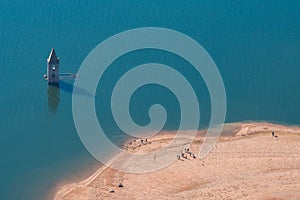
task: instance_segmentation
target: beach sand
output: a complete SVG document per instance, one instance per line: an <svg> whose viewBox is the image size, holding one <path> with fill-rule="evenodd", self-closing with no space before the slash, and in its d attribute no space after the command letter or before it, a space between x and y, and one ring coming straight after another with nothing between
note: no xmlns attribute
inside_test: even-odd
<svg viewBox="0 0 300 200"><path fill-rule="evenodd" d="M108 199L300 199L300 127L288 127L267 123L236 123L226 125L224 133L219 139L213 150L203 159L194 158L189 155L185 158L177 159L170 165L157 171L146 173L130 173L117 170L107 166L101 168L91 176L80 182L62 186L55 194L54 200L85 200ZM183 137L175 140L176 145L168 147L167 144L173 141L175 132L165 132L148 139L147 144L140 145L140 140L134 141L124 146L125 152L140 153L152 152L163 147L171 149L163 156L168 157L176 157L179 148L183 151L187 144L187 139ZM152 159L148 162L137 161L123 154L121 154L111 160L111 166L123 166L127 169L137 166L147 165L151 162L156 162ZM196 157L203 141L205 132L200 130L189 147ZM123 187L118 187L118 183L122 183ZM274 129L276 137L271 134ZM115 193L109 193L112 189Z"/></svg>

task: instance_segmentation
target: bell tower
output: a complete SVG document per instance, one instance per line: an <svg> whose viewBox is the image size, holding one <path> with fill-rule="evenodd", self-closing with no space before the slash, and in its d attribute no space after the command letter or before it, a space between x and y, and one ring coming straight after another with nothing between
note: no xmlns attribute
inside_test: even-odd
<svg viewBox="0 0 300 200"><path fill-rule="evenodd" d="M47 73L46 78L48 82L48 84L52 84L57 85L59 84L59 59L56 55L54 48L52 48L52 49L49 56L47 60Z"/></svg>

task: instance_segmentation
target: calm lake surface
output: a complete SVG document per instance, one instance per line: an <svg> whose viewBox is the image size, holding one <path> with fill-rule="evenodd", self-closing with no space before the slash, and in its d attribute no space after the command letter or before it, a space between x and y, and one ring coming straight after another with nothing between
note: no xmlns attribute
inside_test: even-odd
<svg viewBox="0 0 300 200"><path fill-rule="evenodd" d="M99 165L86 150L79 138L73 121L72 110L72 81L63 81L59 88L47 85L43 78L46 68L46 60L53 46L60 59L60 71L76 73L84 59L93 48L108 37L129 29L149 26L170 28L181 32L193 38L205 48L214 60L223 78L227 94L227 111L226 122L251 121L266 121L290 125L300 125L300 1L275 1L271 0L261 1L162 1L90 1L31 1L1 0L0 5L0 67L1 71L0 88L0 156L0 200L36 200L45 198L45 194L60 180L70 181L88 175L82 171L91 172ZM206 127L210 117L210 100L205 84L186 61L171 53L150 49L130 53L119 58L110 67L100 81L95 100L97 113L108 136L118 145L127 138L114 123L110 109L110 95L115 82L127 71L134 66L150 62L156 62L170 65L188 77L198 96L201 108L201 117L200 128ZM165 129L177 129L180 118L180 111L177 100L166 88L155 85L148 85L137 91L132 98L131 112L134 120L141 125L149 123L147 110L151 104L158 103L164 105L169 115Z"/></svg>

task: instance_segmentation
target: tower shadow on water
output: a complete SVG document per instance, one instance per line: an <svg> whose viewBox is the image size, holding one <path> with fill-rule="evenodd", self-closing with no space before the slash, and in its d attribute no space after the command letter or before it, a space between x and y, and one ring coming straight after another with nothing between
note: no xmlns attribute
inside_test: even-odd
<svg viewBox="0 0 300 200"><path fill-rule="evenodd" d="M52 113L56 113L58 106L60 102L60 90L70 93L70 94L81 95L85 96L89 98L95 98L94 96L87 91L81 88L76 87L71 83L66 82L61 80L59 84L48 84L47 92L48 100L48 105L49 109Z"/></svg>

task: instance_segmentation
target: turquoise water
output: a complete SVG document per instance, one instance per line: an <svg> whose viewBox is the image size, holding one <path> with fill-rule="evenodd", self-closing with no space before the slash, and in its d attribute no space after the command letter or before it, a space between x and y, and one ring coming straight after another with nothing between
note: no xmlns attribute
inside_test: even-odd
<svg viewBox="0 0 300 200"><path fill-rule="evenodd" d="M300 124L300 22L300 2L296 0L292 1L198 1L143 1L113 2L99 1L15 1L2 0L0 4L0 63L1 71L0 88L1 92L0 103L0 151L1 155L0 166L1 177L0 182L0 199L10 200L17 199L43 199L48 190L60 180L70 181L83 176L82 170L92 171L99 164L89 155L80 141L75 128L72 116L72 81L64 81L59 88L47 85L43 78L46 68L46 60L53 46L61 60L61 72L76 72L82 61L95 46L108 37L125 30L139 27L154 26L169 28L185 33L199 42L209 53L217 65L223 77L227 95L227 110L226 122L232 122L249 120L274 122L284 124ZM115 142L120 143L125 137L114 123L109 108L109 96L115 81L132 66L149 62L159 62L172 66L188 77L197 93L201 106L201 127L205 127L210 117L209 108L210 102L205 83L196 75L187 62L170 53L154 50L144 50L130 53L121 57L113 63L99 84L103 86L97 92L96 101L97 113L106 132ZM147 124L148 120L146 112L149 105L159 102L163 104L170 114L164 129L176 129L179 121L179 113L178 102L166 88L153 85L143 87L133 95L131 108L133 118L140 124Z"/></svg>

